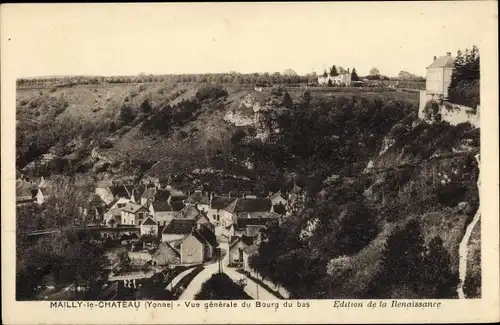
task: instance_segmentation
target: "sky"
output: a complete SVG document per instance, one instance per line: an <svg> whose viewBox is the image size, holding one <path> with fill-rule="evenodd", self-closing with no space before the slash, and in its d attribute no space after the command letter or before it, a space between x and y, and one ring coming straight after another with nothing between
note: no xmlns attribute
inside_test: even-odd
<svg viewBox="0 0 500 325"><path fill-rule="evenodd" d="M140 74L216 73L234 71L243 73L266 72L281 72L290 68L300 74L315 72L322 73L325 68L334 65L356 69L359 75L365 75L375 66L383 75L396 76L401 69L422 76L434 57L483 43L489 36L479 32L485 23L498 18L494 2L413 2L393 3L389 2L369 3L338 2L334 3L254 3L128 4L45 4L3 5L2 10L2 39L10 39L2 44L10 50L7 58L17 77L64 75L127 75Z"/></svg>

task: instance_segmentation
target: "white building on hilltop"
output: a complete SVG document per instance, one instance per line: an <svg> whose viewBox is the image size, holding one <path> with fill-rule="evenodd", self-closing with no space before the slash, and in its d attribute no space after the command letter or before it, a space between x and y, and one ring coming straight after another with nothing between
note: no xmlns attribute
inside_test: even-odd
<svg viewBox="0 0 500 325"><path fill-rule="evenodd" d="M426 86L426 97L427 101L432 99L436 100L448 98L448 88L450 84L454 65L454 60L450 52L447 52L445 56L438 57L434 56L432 64L427 67Z"/></svg>
<svg viewBox="0 0 500 325"><path fill-rule="evenodd" d="M341 85L350 86L351 82L351 73L348 68L346 71L345 69L341 67L337 67L337 71L338 75L336 76L330 76L330 74L329 73L326 77L322 75L318 77L318 84L321 85L328 85L330 80L332 85Z"/></svg>

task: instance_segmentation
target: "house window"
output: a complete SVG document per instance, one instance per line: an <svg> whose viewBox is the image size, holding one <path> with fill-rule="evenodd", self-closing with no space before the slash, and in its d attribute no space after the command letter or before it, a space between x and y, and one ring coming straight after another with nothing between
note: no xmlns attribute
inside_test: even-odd
<svg viewBox="0 0 500 325"><path fill-rule="evenodd" d="M142 219L144 217L144 213L142 212L140 212L139 215L139 219Z"/></svg>
<svg viewBox="0 0 500 325"><path fill-rule="evenodd" d="M134 225L134 220L129 221L131 222L131 225Z"/></svg>

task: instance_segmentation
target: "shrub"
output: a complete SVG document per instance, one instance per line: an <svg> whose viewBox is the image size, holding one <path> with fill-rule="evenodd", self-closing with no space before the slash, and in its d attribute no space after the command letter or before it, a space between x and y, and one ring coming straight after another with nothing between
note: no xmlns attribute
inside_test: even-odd
<svg viewBox="0 0 500 325"><path fill-rule="evenodd" d="M206 99L216 99L222 97L226 97L228 94L226 90L220 86L204 86L197 90L195 97L200 101L202 101Z"/></svg>
<svg viewBox="0 0 500 325"><path fill-rule="evenodd" d="M437 101L431 100L426 103L423 111L425 119L432 122L437 122L441 121L441 117L439 111L440 111L440 107Z"/></svg>
<svg viewBox="0 0 500 325"><path fill-rule="evenodd" d="M234 300L232 299L248 300L253 299L245 293L243 289L243 284L238 284L232 281L226 274L222 273L217 273L204 283L199 293L195 296L195 300Z"/></svg>
<svg viewBox="0 0 500 325"><path fill-rule="evenodd" d="M284 89L283 88L279 86L276 86L271 89L271 94L277 96L282 96L284 91Z"/></svg>

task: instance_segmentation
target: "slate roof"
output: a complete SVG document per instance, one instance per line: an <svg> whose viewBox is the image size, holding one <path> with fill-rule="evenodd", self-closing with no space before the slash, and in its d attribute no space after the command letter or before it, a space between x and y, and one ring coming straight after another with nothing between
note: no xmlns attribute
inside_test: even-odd
<svg viewBox="0 0 500 325"><path fill-rule="evenodd" d="M138 212L141 209L147 209L140 205L132 202L128 202L123 208L122 210L127 212L134 213Z"/></svg>
<svg viewBox="0 0 500 325"><path fill-rule="evenodd" d="M157 222L153 220L149 215L142 224L143 225L157 225Z"/></svg>
<svg viewBox="0 0 500 325"><path fill-rule="evenodd" d="M163 229L162 233L167 234L187 234L191 233L195 225L195 220L193 219L172 219L170 223Z"/></svg>
<svg viewBox="0 0 500 325"><path fill-rule="evenodd" d="M270 200L276 199L281 197L282 198L286 200L284 196L282 195L281 191L279 191L270 196Z"/></svg>
<svg viewBox="0 0 500 325"><path fill-rule="evenodd" d="M248 226L254 226L252 225L259 226L266 226L267 224L276 220L275 218L238 218L236 224L236 228L238 229L242 229L247 227Z"/></svg>
<svg viewBox="0 0 500 325"><path fill-rule="evenodd" d="M180 257L180 252L169 244L170 243L163 242L165 243L161 243L152 255L154 257L156 257L161 254L164 253L164 249L167 249L173 251L176 256Z"/></svg>
<svg viewBox="0 0 500 325"><path fill-rule="evenodd" d="M229 247L233 247L234 245L240 241L241 241L246 245L248 246L253 244L255 240L255 237L243 235L241 236L237 236L231 237Z"/></svg>
<svg viewBox="0 0 500 325"><path fill-rule="evenodd" d="M170 192L168 190L164 190L158 189L160 190L157 190L154 197L154 201L159 201L157 202L166 201L168 200L170 196Z"/></svg>
<svg viewBox="0 0 500 325"><path fill-rule="evenodd" d="M174 211L172 205L165 201L166 202L153 202L152 204L155 212L166 211Z"/></svg>
<svg viewBox="0 0 500 325"><path fill-rule="evenodd" d="M441 56L436 59L428 68L442 68L444 67L453 68L454 64L454 60L453 57L446 55L445 56Z"/></svg>
<svg viewBox="0 0 500 325"><path fill-rule="evenodd" d="M271 208L271 200L268 198L238 198L223 210L225 210L231 213L248 212L269 212Z"/></svg>
<svg viewBox="0 0 500 325"><path fill-rule="evenodd" d="M185 206L183 202L179 201L171 201L170 203L173 209L173 211L181 211Z"/></svg>
<svg viewBox="0 0 500 325"><path fill-rule="evenodd" d="M212 230L205 226L201 226L197 231L213 248L217 247L218 245L217 241L216 236Z"/></svg>
<svg viewBox="0 0 500 325"><path fill-rule="evenodd" d="M196 191L196 192L192 194L189 198L187 198L185 202L187 203L194 204L210 204L210 200L208 196L203 194L201 191Z"/></svg>
<svg viewBox="0 0 500 325"><path fill-rule="evenodd" d="M193 218L197 217L200 213L200 212L195 206L191 205L183 208L181 211L184 218Z"/></svg>
<svg viewBox="0 0 500 325"><path fill-rule="evenodd" d="M107 214L111 214L113 216L121 216L121 213L122 209L120 208L113 208L109 210L108 209Z"/></svg>
<svg viewBox="0 0 500 325"><path fill-rule="evenodd" d="M211 204L211 208L214 209L224 209L234 201L237 199L234 197L229 197L219 196L213 198Z"/></svg>

